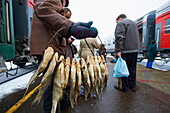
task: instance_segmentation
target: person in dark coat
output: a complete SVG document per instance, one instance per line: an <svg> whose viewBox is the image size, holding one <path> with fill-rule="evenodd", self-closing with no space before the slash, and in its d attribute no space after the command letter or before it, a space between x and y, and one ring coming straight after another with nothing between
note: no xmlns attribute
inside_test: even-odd
<svg viewBox="0 0 170 113"><path fill-rule="evenodd" d="M122 14L118 16L116 20L117 23L115 31L115 51L118 57L122 57L123 60L125 60L130 74L128 77L122 77L118 78L118 85L114 85L115 89L125 92L127 92L129 89L133 91L136 91L136 72L137 56L139 49L139 37L137 24L133 21L129 19L127 19L125 14Z"/></svg>
<svg viewBox="0 0 170 113"><path fill-rule="evenodd" d="M67 40L66 52L65 54L65 58L70 57L71 62L74 57L74 55L78 53L77 47L73 44L72 44L75 39L71 37Z"/></svg>
<svg viewBox="0 0 170 113"><path fill-rule="evenodd" d="M30 41L30 51L31 55L38 56L39 63L40 63L43 57L43 52L44 52L46 48L51 47L54 49L54 52L58 52L59 56L64 55L65 55L66 45L66 38L67 40L70 36L74 36L77 39L83 39L87 37L97 38L96 37L98 33L98 32L96 28L91 26L93 22L91 21L87 23L85 23L79 22L75 23L71 21L64 16L64 7L67 7L69 4L69 0L36 0L34 10L33 20L32 25ZM52 100L53 84L53 80L52 80L50 85L45 92L43 96L44 96L44 105L43 107L44 113L51 113L52 105Z"/></svg>
<svg viewBox="0 0 170 113"><path fill-rule="evenodd" d="M156 46L157 42L156 41L152 41L151 44L148 45L148 59L146 67L148 68L152 68L152 65L154 61L156 56L157 56Z"/></svg>
<svg viewBox="0 0 170 113"><path fill-rule="evenodd" d="M103 55L106 61L106 57L107 53L106 55L106 49L104 44L100 44L99 50L97 52L100 54L98 55Z"/></svg>

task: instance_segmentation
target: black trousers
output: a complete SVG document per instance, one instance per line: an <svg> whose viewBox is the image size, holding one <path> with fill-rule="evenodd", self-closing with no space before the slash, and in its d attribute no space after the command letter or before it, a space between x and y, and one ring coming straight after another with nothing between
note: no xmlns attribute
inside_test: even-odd
<svg viewBox="0 0 170 113"><path fill-rule="evenodd" d="M43 96L44 96L44 101L43 104L44 102L43 107L44 113L51 113L52 105L52 98L53 86L53 82L51 82L50 86L48 88L45 92ZM57 108L58 108L58 107L57 106ZM58 110L57 109L57 111L58 111Z"/></svg>
<svg viewBox="0 0 170 113"><path fill-rule="evenodd" d="M51 82L51 83L45 92L44 91L43 98L44 96L43 101L43 109L44 113L51 113L52 105L52 98L53 86L54 74ZM37 55L38 62L39 66L43 58L43 55ZM59 113L59 106L58 104L56 111L56 113ZM46 74L44 73L48 70L47 69L42 73Z"/></svg>
<svg viewBox="0 0 170 113"><path fill-rule="evenodd" d="M44 96L44 102L43 107L44 113L51 113L52 106L53 102L52 103L52 98L53 92L52 94L53 90L53 83L54 77L49 87L48 88L45 92L43 96ZM63 110L67 108L70 104L70 99L69 95L66 91L66 89L64 89L63 94L63 98L60 100L58 104L57 103L56 113L59 113Z"/></svg>
<svg viewBox="0 0 170 113"><path fill-rule="evenodd" d="M51 83L47 89L44 93L43 95L44 97L43 105L43 109L44 113L51 113L52 107L53 101L52 103L53 92L53 88L54 74L52 75L53 77ZM56 113L60 113L61 111L62 110L66 108L69 104L68 102L70 102L70 100L66 100L68 101L65 100L69 98L70 97L66 95L64 91L63 98L58 102L56 110Z"/></svg>
<svg viewBox="0 0 170 113"><path fill-rule="evenodd" d="M122 58L126 61L129 72L130 75L127 77L123 77L119 78L119 87L123 89L122 90L126 92L127 91L132 88L136 88L136 71L137 57L137 52L135 53L122 53Z"/></svg>

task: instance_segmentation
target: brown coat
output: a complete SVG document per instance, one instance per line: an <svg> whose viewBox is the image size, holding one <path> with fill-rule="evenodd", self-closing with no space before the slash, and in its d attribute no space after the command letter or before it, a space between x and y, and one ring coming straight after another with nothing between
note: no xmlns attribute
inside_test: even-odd
<svg viewBox="0 0 170 113"><path fill-rule="evenodd" d="M82 58L86 59L88 55L91 56L94 54L94 50L95 48L98 49L99 48L99 44L95 38L86 38L87 43L86 45L85 39L80 40L80 48L78 54L80 58ZM88 46L89 44L89 48Z"/></svg>
<svg viewBox="0 0 170 113"><path fill-rule="evenodd" d="M67 19L62 15L64 11L61 2L61 0L38 0L35 5L35 9L33 19L31 34L30 47L32 56L33 55L42 55L43 51L49 46L53 47L55 51L56 53L57 51L60 55L64 55L66 46L66 39L62 37L67 37L69 28L73 23L73 22ZM67 27L63 29L56 35L54 34L61 28L63 27ZM49 40L53 39L52 40L52 41Z"/></svg>

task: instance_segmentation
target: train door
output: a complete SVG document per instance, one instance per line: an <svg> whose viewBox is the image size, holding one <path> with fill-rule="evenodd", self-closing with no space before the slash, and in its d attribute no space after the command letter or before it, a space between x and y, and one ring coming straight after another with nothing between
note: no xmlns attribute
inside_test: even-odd
<svg viewBox="0 0 170 113"><path fill-rule="evenodd" d="M15 38L15 42L16 50L17 52L16 57L26 57L30 55L29 52L30 54L29 46L30 48L29 44L30 38L31 27L33 15L34 9L34 4L33 0L13 0L13 12L14 16L13 14L14 22L14 28L15 34L14 32Z"/></svg>
<svg viewBox="0 0 170 113"><path fill-rule="evenodd" d="M12 4L12 0L1 0L0 5L0 10L1 8L0 13L0 55L5 59L10 60L8 59L13 59L15 56L15 49L14 40L13 23Z"/></svg>
<svg viewBox="0 0 170 113"><path fill-rule="evenodd" d="M170 12L162 18L162 33L160 41L160 48L163 49L170 49L170 43L169 45L170 41Z"/></svg>
<svg viewBox="0 0 170 113"><path fill-rule="evenodd" d="M28 0L28 13L29 11L28 18L28 37L30 37L31 33L30 35L31 31L32 23L33 17L34 7L35 3L34 0ZM28 41L28 45L30 48L30 38L27 39L29 39Z"/></svg>
<svg viewBox="0 0 170 113"><path fill-rule="evenodd" d="M3 41L2 35L3 31L2 32L3 29L3 25L2 27L3 21L2 23L3 17L2 4L2 2L0 2L0 43L4 42Z"/></svg>
<svg viewBox="0 0 170 113"><path fill-rule="evenodd" d="M137 20L138 29L139 31L139 35L141 46L142 52L147 52L147 46L152 42L150 41L154 40L155 30L155 17L156 11L154 10L150 12Z"/></svg>

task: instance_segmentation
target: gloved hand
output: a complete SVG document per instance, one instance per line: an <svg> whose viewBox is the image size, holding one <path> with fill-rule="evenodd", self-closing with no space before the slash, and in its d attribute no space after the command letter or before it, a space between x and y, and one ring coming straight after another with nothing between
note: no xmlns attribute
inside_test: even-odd
<svg viewBox="0 0 170 113"><path fill-rule="evenodd" d="M98 32L96 28L95 27L91 27L91 26L93 22L84 23L78 22L79 23L74 23L71 27L69 33L70 31L70 35L71 35L78 39L81 39L89 37L95 38L98 34Z"/></svg>

